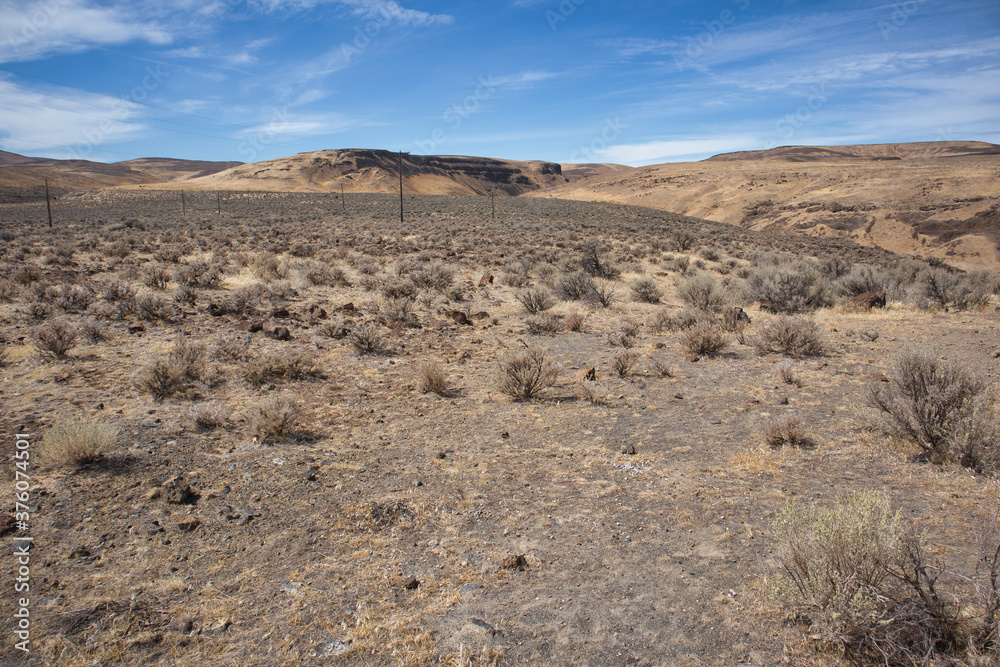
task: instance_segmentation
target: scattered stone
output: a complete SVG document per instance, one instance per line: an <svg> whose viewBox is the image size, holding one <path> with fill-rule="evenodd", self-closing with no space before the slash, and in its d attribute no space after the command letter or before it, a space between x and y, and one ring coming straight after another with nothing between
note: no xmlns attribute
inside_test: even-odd
<svg viewBox="0 0 1000 667"><path fill-rule="evenodd" d="M457 324L462 325L473 326L473 323L463 311L457 310L451 310L446 314Z"/></svg>
<svg viewBox="0 0 1000 667"><path fill-rule="evenodd" d="M442 460L447 458L447 456L446 452L441 451L443 452L438 452L436 456L437 459Z"/></svg>
<svg viewBox="0 0 1000 667"><path fill-rule="evenodd" d="M780 399L778 404L781 405L789 405L789 398L786 396Z"/></svg>
<svg viewBox="0 0 1000 667"><path fill-rule="evenodd" d="M163 491L169 503L178 504L194 504L197 499L197 495L185 480L183 476L178 476L169 480L163 484Z"/></svg>
<svg viewBox="0 0 1000 667"><path fill-rule="evenodd" d="M282 306L279 306L272 309L271 317L277 319L285 319L290 317L290 313L286 307Z"/></svg>
<svg viewBox="0 0 1000 667"><path fill-rule="evenodd" d="M91 556L91 553L88 547L84 546L76 546L71 552L69 556L70 560L79 559L85 559Z"/></svg>
<svg viewBox="0 0 1000 667"><path fill-rule="evenodd" d="M629 444L622 447L621 452L622 454L631 455L635 455L637 452L636 448L633 444Z"/></svg>
<svg viewBox="0 0 1000 667"><path fill-rule="evenodd" d="M526 570L528 566L527 560L525 554L511 554L503 559L500 564L501 569L508 569L522 571Z"/></svg>
<svg viewBox="0 0 1000 667"><path fill-rule="evenodd" d="M138 322L130 322L126 327L129 334L134 335L145 331L145 327L142 323Z"/></svg>
<svg viewBox="0 0 1000 667"><path fill-rule="evenodd" d="M473 625L481 629L494 636L498 634L498 631L492 625L481 619L477 618L471 618L469 622Z"/></svg>
<svg viewBox="0 0 1000 667"><path fill-rule="evenodd" d="M484 588L484 584L476 582L478 583L470 583L465 585L460 588L460 594L465 595Z"/></svg>
<svg viewBox="0 0 1000 667"><path fill-rule="evenodd" d="M334 308L334 312L343 313L352 313L357 312L357 309L353 303L354 302L350 302L341 306Z"/></svg>
<svg viewBox="0 0 1000 667"><path fill-rule="evenodd" d="M152 520L145 530L148 535L154 535L165 532L164 528L162 528L157 520Z"/></svg>
<svg viewBox="0 0 1000 667"><path fill-rule="evenodd" d="M678 400L685 400L685 398L682 394L678 393L679 394L675 394L674 398Z"/></svg>
<svg viewBox="0 0 1000 667"><path fill-rule="evenodd" d="M404 589L409 590L416 590L420 584L419 580L415 577L410 577L405 581L403 585Z"/></svg>
<svg viewBox="0 0 1000 667"><path fill-rule="evenodd" d="M224 304L219 302L211 302L208 308L209 314L214 317L220 317L226 314L228 310Z"/></svg>
<svg viewBox="0 0 1000 667"><path fill-rule="evenodd" d="M494 283L494 278L493 274L484 274L481 278L479 282L479 287L484 287Z"/></svg>
<svg viewBox="0 0 1000 667"><path fill-rule="evenodd" d="M177 528L182 532L192 532L200 525L200 521L195 516L187 516L177 524Z"/></svg>
<svg viewBox="0 0 1000 667"><path fill-rule="evenodd" d="M17 523L14 517L10 515L6 515L0 522L0 536L4 536L11 533L15 532Z"/></svg>
<svg viewBox="0 0 1000 667"><path fill-rule="evenodd" d="M501 437L504 439L508 439L511 437L510 436L509 432L505 431L501 433Z"/></svg>
<svg viewBox="0 0 1000 667"><path fill-rule="evenodd" d="M693 354L689 354L685 356L686 361L690 362L691 363L695 363L699 362L701 358L699 355Z"/></svg>
<svg viewBox="0 0 1000 667"><path fill-rule="evenodd" d="M310 304L306 310L306 313L311 320L326 319L328 315L327 311L317 304Z"/></svg>
<svg viewBox="0 0 1000 667"><path fill-rule="evenodd" d="M472 314L472 319L477 320L482 320L489 319L490 316L488 312L484 311L480 311Z"/></svg>
<svg viewBox="0 0 1000 667"><path fill-rule="evenodd" d="M416 487L423 487L424 483L419 479L415 479L413 482L413 486Z"/></svg>

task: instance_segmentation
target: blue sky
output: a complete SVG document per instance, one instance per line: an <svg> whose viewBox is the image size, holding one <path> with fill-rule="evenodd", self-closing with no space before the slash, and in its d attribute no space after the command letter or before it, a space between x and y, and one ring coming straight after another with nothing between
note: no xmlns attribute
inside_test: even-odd
<svg viewBox="0 0 1000 667"><path fill-rule="evenodd" d="M643 0L55 0L0 0L0 149L31 155L113 162L143 156L252 161L329 148L383 148L423 154L470 155L569 162L615 162L634 165L705 158L715 153L796 144L812 145L944 140L980 140L1000 143L1000 4L994 0L907 0L900 2L717 0L690 2Z"/></svg>

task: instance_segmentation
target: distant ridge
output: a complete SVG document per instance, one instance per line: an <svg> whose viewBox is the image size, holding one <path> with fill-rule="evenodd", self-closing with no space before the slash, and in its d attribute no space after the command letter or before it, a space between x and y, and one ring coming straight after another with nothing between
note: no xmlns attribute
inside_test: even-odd
<svg viewBox="0 0 1000 667"><path fill-rule="evenodd" d="M784 146L766 150L746 151L718 154L704 161L763 160L773 160L793 162L829 162L871 160L900 160L992 155L1000 155L1000 145L983 142L946 141L942 142L924 142L860 145L832 146Z"/></svg>

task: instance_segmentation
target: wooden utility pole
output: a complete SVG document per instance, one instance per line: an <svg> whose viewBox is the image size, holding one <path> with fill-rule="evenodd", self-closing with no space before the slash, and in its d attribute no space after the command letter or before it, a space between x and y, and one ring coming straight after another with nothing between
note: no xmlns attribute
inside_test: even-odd
<svg viewBox="0 0 1000 667"><path fill-rule="evenodd" d="M186 215L186 204L184 191L182 188L181 192L182 206L182 214Z"/></svg>
<svg viewBox="0 0 1000 667"><path fill-rule="evenodd" d="M342 208L345 213L346 213L346 202L343 182L341 182L341 186L342 196L341 195L342 203Z"/></svg>
<svg viewBox="0 0 1000 667"><path fill-rule="evenodd" d="M403 167L403 154L401 150L399 153L399 166L398 170L399 180L400 206L400 223L404 222L403 195L403 177L402 173Z"/></svg>
<svg viewBox="0 0 1000 667"><path fill-rule="evenodd" d="M50 229L53 227L53 223L51 206L51 202L48 183L48 179L45 177L45 188L47 208L49 225Z"/></svg>

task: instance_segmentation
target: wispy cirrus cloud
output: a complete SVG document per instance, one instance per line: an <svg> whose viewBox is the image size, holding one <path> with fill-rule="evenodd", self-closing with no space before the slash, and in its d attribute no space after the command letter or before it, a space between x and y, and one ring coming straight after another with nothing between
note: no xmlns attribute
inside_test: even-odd
<svg viewBox="0 0 1000 667"><path fill-rule="evenodd" d="M648 54L661 55L667 55L681 46L679 42L672 40L668 40L645 38L609 38L598 40L597 45L617 51L618 57L627 58Z"/></svg>
<svg viewBox="0 0 1000 667"><path fill-rule="evenodd" d="M169 44L173 38L171 30L152 16L145 16L128 3L100 4L86 0L57 0L29 2L14 2L9 0L0 4L3 21L0 30L0 62L30 61L61 53L75 53L95 46L118 45L134 41L143 41L153 44Z"/></svg>
<svg viewBox="0 0 1000 667"><path fill-rule="evenodd" d="M398 25L418 27L454 23L454 17L447 14L434 14L424 11L405 8L394 0L254 0L253 5L270 12L281 11L296 12L315 8L321 5L335 5L348 9L352 14L366 18L390 22Z"/></svg>

